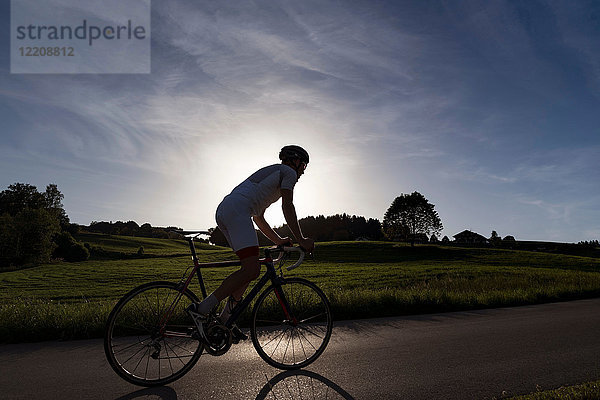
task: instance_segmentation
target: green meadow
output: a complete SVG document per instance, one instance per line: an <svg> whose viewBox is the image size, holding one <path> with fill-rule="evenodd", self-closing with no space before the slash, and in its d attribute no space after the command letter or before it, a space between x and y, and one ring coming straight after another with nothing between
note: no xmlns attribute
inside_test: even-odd
<svg viewBox="0 0 600 400"><path fill-rule="evenodd" d="M314 281L324 290L330 300L335 320L364 318L520 305L600 296L600 259L554 254L485 248L465 248L428 245L414 246L388 242L329 242L318 244L314 260L309 259L299 268L284 275L301 277ZM155 239L84 234L77 238L103 249L106 257L78 263L60 262L21 270L0 272L0 342L10 342L101 337L105 320L112 307L121 296L137 285L156 280L178 281L192 263L186 241L180 240ZM201 261L220 261L235 258L230 249L198 243L197 249ZM235 268L209 268L201 270L209 293ZM201 296L197 281L190 288ZM141 245L144 249L143 256L137 254Z"/></svg>
<svg viewBox="0 0 600 400"><path fill-rule="evenodd" d="M531 394L512 397L508 400L600 400L600 381L595 381L593 382L589 382L577 385L561 387L557 389L544 391L539 391Z"/></svg>

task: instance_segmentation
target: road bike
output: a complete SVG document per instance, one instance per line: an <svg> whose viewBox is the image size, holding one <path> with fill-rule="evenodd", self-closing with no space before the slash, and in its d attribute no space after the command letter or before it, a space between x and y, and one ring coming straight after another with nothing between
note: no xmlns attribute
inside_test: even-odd
<svg viewBox="0 0 600 400"><path fill-rule="evenodd" d="M176 231L187 238L194 265L188 268L178 283L164 281L150 282L134 288L119 300L109 315L105 330L104 347L107 360L116 373L128 382L143 386L163 385L179 379L193 367L204 351L214 356L224 355L233 344L232 328L242 313L252 305L249 329L253 345L261 358L269 364L279 369L288 370L303 368L315 361L325 350L332 333L332 319L329 302L323 291L310 281L298 277L285 278L283 274L284 266L290 263L292 253L296 252L299 256L295 264L285 267L288 271L298 267L303 262L305 254L301 248L281 246L266 249L264 258L260 258L260 264L266 266L266 272L245 297L233 309L230 317L225 323L221 322L214 308L203 322L197 318L192 305L201 301L188 287L197 275L203 298L207 296L206 290L201 272L202 268L237 266L241 265L240 261L231 261L199 263L194 243L197 236L210 234L204 231ZM262 290L270 282L270 286Z"/></svg>

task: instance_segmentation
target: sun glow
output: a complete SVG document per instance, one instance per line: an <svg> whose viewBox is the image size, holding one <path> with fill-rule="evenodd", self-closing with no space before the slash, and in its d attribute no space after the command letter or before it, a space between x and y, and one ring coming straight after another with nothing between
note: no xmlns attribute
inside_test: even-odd
<svg viewBox="0 0 600 400"><path fill-rule="evenodd" d="M271 164L279 163L278 154L282 146L289 144L299 144L309 151L311 160L306 170L297 183L294 192L294 201L299 218L313 215L343 213L358 214L367 207L352 208L356 202L366 200L357 194L367 185L357 186L356 177L361 176L360 167L355 158L350 158L345 155L342 146L313 129L306 128L306 124L296 126L288 121L271 121L275 127L280 127L288 124L287 129L248 128L224 137L214 138L209 145L204 146L198 150L200 160L197 171L194 175L194 197L198 204L193 213L192 220L200 226L210 227L215 226L214 213L219 202L237 185L258 169ZM265 215L268 222L274 227L283 225L285 221L281 208L281 200L267 208ZM373 188L369 188L369 192L374 193Z"/></svg>

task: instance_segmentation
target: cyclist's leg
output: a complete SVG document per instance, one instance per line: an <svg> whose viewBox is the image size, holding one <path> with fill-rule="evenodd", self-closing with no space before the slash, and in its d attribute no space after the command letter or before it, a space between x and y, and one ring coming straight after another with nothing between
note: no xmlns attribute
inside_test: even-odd
<svg viewBox="0 0 600 400"><path fill-rule="evenodd" d="M257 246L251 251L257 255L247 256L241 260L241 268L228 276L217 289L198 305L198 312L202 314L206 314L223 300L229 296L233 296L236 301L240 299L251 281L255 279L259 276L260 272L259 256L258 254L259 250Z"/></svg>
<svg viewBox="0 0 600 400"><path fill-rule="evenodd" d="M249 249L251 252L256 254L246 256L241 259L241 268L227 277L219 287L213 293L219 302L229 296L233 296L237 301L241 298L249 283L257 278L260 273L260 267L259 263L258 246L252 248L242 249L242 251Z"/></svg>
<svg viewBox="0 0 600 400"><path fill-rule="evenodd" d="M204 300L198 306L198 312L205 315L224 299L231 295L238 299L240 298L250 282L258 277L260 270L258 240L251 217L247 211L239 208L237 203L234 200L226 198L218 207L216 215L216 220L219 227L225 236L228 242L240 259L241 263L241 268L226 278L220 286Z"/></svg>

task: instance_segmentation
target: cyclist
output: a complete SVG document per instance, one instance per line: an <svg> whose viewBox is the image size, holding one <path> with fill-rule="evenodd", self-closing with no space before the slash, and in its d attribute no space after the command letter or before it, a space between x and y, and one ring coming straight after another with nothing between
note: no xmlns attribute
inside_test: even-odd
<svg viewBox="0 0 600 400"><path fill-rule="evenodd" d="M264 216L265 209L281 197L284 217L295 239L306 252L311 253L314 248L314 241L303 236L298 222L293 199L293 188L305 169L309 161L309 155L302 147L295 145L283 146L279 154L280 164L271 165L258 170L236 187L220 203L216 212L216 219L218 226L225 236L229 244L241 260L241 268L227 277L217 289L195 307L195 312L205 316L224 299L229 296L227 303L220 315L221 322L225 323L229 317L233 308L241 299L250 282L258 277L260 273L258 238L252 221L276 245L292 244L289 237L282 237L269 225ZM233 330L235 341L247 338L234 325Z"/></svg>

